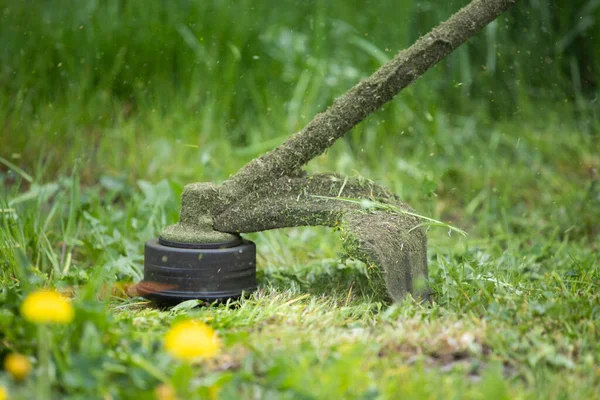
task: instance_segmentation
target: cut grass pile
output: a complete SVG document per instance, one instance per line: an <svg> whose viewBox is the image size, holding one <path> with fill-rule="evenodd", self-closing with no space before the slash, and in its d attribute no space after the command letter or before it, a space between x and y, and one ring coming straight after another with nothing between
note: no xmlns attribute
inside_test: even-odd
<svg viewBox="0 0 600 400"><path fill-rule="evenodd" d="M600 152L598 103L587 99L551 64L546 70L553 84L522 78L541 64L521 54L542 51L524 39L518 52L500 25L485 32L467 49L463 49L309 165L310 170L365 176L391 188L423 215L466 230L466 237L432 225L429 231L430 284L434 292L432 304L386 304L369 292L368 266L350 260L341 262L336 235L324 228L302 228L246 235L257 243L259 292L234 305L197 308L190 302L170 310L158 310L140 298L123 296L122 283L142 279L143 243L177 220L178 198L184 184L196 181L222 181L253 157L274 146L387 56L387 47L402 48L412 37L409 31L389 30L396 18L416 24L441 19L449 10L426 11L425 3L401 2L413 15L377 5L361 14L337 1L282 9L251 3L267 22L206 1L185 10L153 2L136 9L131 2L87 2L84 8L40 6L39 13L27 13L18 2L8 2L1 16L0 33L15 55L20 47L27 57L2 67L0 100L0 358L14 351L26 355L34 367L24 382L13 381L5 370L0 371L0 384L15 398L33 399L45 364L39 358L39 329L21 316L20 307L26 295L39 287L53 287L73 297L74 321L52 328L45 344L51 350L49 378L54 398L167 398L170 387L182 398L473 398L596 398L600 393ZM166 353L163 336L175 322L191 318L205 322L217 331L222 343L218 356L189 367ZM497 48L497 57L508 57L506 68L489 75L475 67L485 52L468 57L474 49ZM448 71L472 80L443 80ZM96 52L100 73L87 61Z"/></svg>

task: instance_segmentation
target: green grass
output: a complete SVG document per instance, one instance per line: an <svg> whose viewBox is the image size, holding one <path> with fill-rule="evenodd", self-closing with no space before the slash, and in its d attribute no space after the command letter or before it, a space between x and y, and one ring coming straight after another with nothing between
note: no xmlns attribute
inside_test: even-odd
<svg viewBox="0 0 600 400"><path fill-rule="evenodd" d="M0 4L0 273L0 359L13 350L30 356L35 371L24 383L16 383L0 370L0 382L15 398L34 399L38 344L35 327L23 320L18 309L27 292L47 285L74 294L75 321L52 331L53 389L54 398L154 398L154 387L168 380L184 398L207 398L218 386L221 398L490 398L596 398L600 391L600 151L597 89L579 73L587 61L578 57L600 28L581 16L597 15L597 1L580 1L559 13L542 2L526 2L476 38L308 166L308 170L367 176L397 193L422 215L467 231L466 237L432 225L429 229L430 284L434 293L432 304L386 304L369 292L367 266L354 261L341 262L336 234L325 228L300 228L246 235L257 243L259 292L232 307L157 309L140 298L106 296L106 285L141 280L144 243L177 219L182 186L193 181L222 181L252 158L280 143L289 133L299 129L336 96L459 6L410 1L347 6L347 2L263 2L227 7L215 2L110 2L44 2L32 13L27 3L5 1ZM189 369L166 355L161 340L174 320L197 317L217 329L225 344L218 358Z"/></svg>

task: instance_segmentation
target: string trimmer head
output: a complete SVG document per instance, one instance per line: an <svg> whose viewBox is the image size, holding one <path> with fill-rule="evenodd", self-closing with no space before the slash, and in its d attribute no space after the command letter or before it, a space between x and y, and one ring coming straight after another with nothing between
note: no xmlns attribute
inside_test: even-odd
<svg viewBox="0 0 600 400"><path fill-rule="evenodd" d="M239 237L239 239L221 243L195 244L172 242L159 238L148 241L145 246L144 263L144 280L136 287L141 295L162 305L173 305L186 300L196 299L208 302L223 301L240 297L244 293L250 293L256 290L256 248L254 243Z"/></svg>

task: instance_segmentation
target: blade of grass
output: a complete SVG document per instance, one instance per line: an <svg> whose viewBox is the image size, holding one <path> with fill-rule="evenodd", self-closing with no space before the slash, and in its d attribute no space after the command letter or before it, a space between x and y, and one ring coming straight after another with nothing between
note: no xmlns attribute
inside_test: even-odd
<svg viewBox="0 0 600 400"><path fill-rule="evenodd" d="M332 197L315 195L311 195L311 197L329 200L343 201L360 205L362 209L373 210L381 210L416 217L423 220L428 221L428 225L435 226L444 227L461 235L466 237L467 233L463 230L459 228L435 219L431 218L399 208L393 205L367 199L359 199L336 197Z"/></svg>
<svg viewBox="0 0 600 400"><path fill-rule="evenodd" d="M29 183L33 183L33 178L29 174L19 167L6 159L0 156L0 162L18 174Z"/></svg>

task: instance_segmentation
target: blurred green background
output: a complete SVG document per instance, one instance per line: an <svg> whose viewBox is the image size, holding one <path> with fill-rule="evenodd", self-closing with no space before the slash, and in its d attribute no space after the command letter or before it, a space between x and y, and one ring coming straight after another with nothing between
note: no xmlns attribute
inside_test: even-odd
<svg viewBox="0 0 600 400"><path fill-rule="evenodd" d="M128 1L122 0L0 1L0 81L4 144L19 151L36 151L49 141L85 134L137 113L155 112L170 119L195 120L196 132L209 137L227 137L234 145L249 146L300 129L313 114L323 109L336 97L468 1L241 1ZM600 73L600 2L596 0L553 1L523 0L510 14L499 19L427 75L401 98L381 119L400 119L406 124L419 123L424 113L446 112L454 116L477 116L498 119L521 115L538 116L550 107L571 110L587 128L598 111L597 93ZM50 109L68 104L69 122L56 133L47 115ZM34 136L30 131L32 119L42 125ZM190 136L180 129L170 135L187 140ZM84 132L66 132L75 125L86 128ZM392 128L389 137L398 137Z"/></svg>

